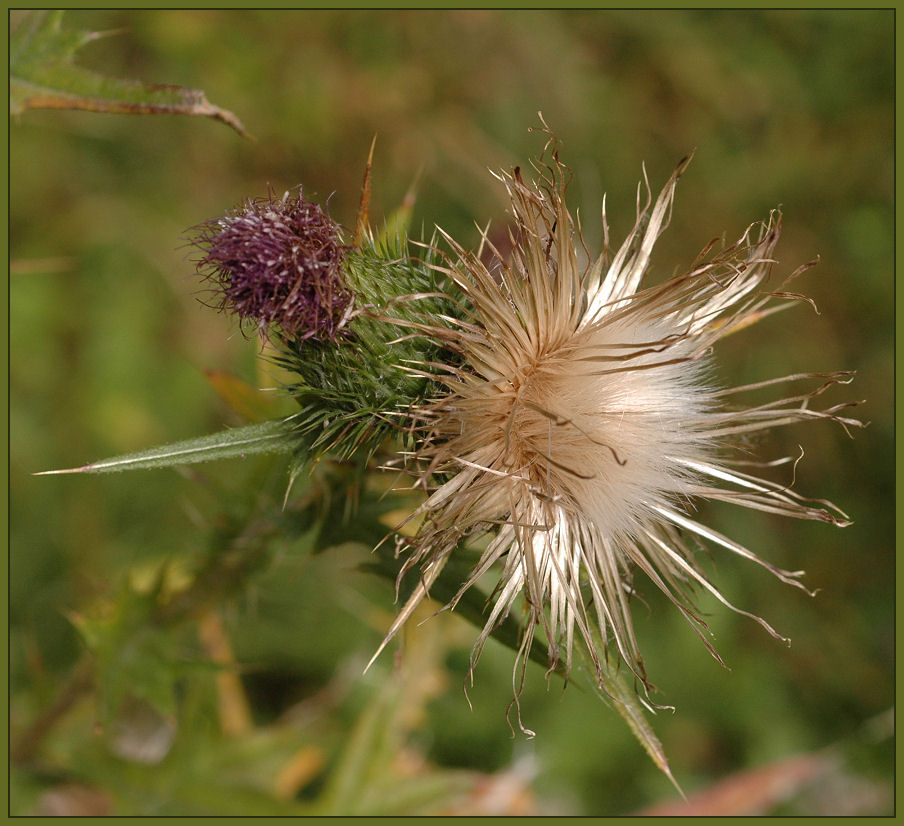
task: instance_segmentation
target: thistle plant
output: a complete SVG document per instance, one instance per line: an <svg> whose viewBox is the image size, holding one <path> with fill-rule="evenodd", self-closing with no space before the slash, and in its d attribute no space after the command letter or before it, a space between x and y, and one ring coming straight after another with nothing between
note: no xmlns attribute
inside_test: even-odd
<svg viewBox="0 0 904 826"><path fill-rule="evenodd" d="M283 388L299 405L301 411L285 422L292 436L278 450L291 443L298 470L326 453L342 459L359 453L366 461L389 436L403 433L405 410L430 396L429 379L416 374L409 365L431 360L438 345L428 338L408 335L407 325L423 313L437 315L450 309L449 297L438 291L436 268L403 252L405 241L399 234L374 235L363 214L354 244L344 243L343 229L300 193L250 202L226 217L201 224L192 240L201 253L197 269L213 283L216 306L237 316L241 325L251 324L276 346L272 360L294 378Z"/></svg>
<svg viewBox="0 0 904 826"><path fill-rule="evenodd" d="M720 340L803 298L787 287L809 264L780 279L773 277L782 218L777 211L722 248L711 242L688 268L658 284L644 283L656 240L668 225L677 183L690 160L683 159L655 201L648 185L632 231L613 255L603 208L604 250L592 256L565 201L569 177L555 138L546 130L548 142L530 177L517 168L497 176L510 201L511 253L498 251L484 231L479 249L472 252L445 232L415 244L401 225L376 234L368 223L368 175L356 230L351 235L299 192L252 201L195 229L199 270L213 290L213 306L235 314L241 327L271 340L273 360L291 377L283 386L299 410L284 418L77 468L84 473L154 467L265 452L290 453L292 478L326 455L367 464L379 451L383 465L408 474L424 500L395 535L396 582L415 570L418 578L380 647L381 651L429 595L440 595L452 610L486 603L486 610L465 612L482 626L472 652L471 672L491 634L508 642L516 651L513 671L516 706L532 658L569 678L579 657L588 659L593 685L613 703L663 769L668 767L637 705L656 705L631 617L638 573L668 597L717 660L696 595L703 591L783 640L767 621L733 604L712 584L696 558L699 550L715 546L764 567L784 582L805 590L801 571L782 570L694 516L698 502L716 500L784 516L847 526L848 516L828 501L812 499L749 469L793 465L795 459L752 460L750 434L805 421L829 420L848 428L861 425L841 412L855 402L819 409L813 403L826 389L852 380L849 372L792 374L738 387L720 387L712 377L713 349ZM788 385L776 401L744 406L745 392ZM488 600L476 583L489 573L498 582ZM619 664L635 678L640 698L625 690Z"/></svg>

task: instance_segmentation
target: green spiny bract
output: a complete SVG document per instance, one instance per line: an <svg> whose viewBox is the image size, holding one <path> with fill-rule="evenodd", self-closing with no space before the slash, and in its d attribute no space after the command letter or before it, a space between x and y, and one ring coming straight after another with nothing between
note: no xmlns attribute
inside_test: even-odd
<svg viewBox="0 0 904 826"><path fill-rule="evenodd" d="M455 301L448 284L438 275L434 263L437 253L432 244L423 246L423 258L407 255L408 242L402 238L389 239L368 237L348 255L345 264L345 278L354 298L354 309L338 341L283 339L274 361L298 378L283 387L299 404L302 410L292 417L298 442L294 450L297 465L328 453L341 460L356 454L366 461L389 437L407 437L407 410L434 397L440 388L430 374L442 346L436 336L421 335L421 327L442 324L441 317L453 314Z"/></svg>

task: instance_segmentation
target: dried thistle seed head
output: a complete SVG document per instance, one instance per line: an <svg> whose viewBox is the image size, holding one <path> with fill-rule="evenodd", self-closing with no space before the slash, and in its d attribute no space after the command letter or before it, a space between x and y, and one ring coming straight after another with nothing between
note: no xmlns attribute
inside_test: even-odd
<svg viewBox="0 0 904 826"><path fill-rule="evenodd" d="M264 337L276 330L286 339L335 340L348 320L353 296L345 282L343 266L349 247L342 244L339 226L328 217L318 205L304 199L300 188L294 197L287 192L279 200L273 196L247 201L244 207L200 225L192 242L204 254L197 264L198 271L215 283L218 308L236 313L244 327L251 325Z"/></svg>
<svg viewBox="0 0 904 826"><path fill-rule="evenodd" d="M420 438L412 469L428 495L407 565L421 567L421 582L388 633L387 640L400 628L461 542L483 533L490 539L459 597L498 562L501 576L473 660L494 628L523 597L523 638L516 669L523 668L537 628L543 629L552 663L570 665L575 642L582 639L602 678L605 649L614 649L647 690L650 686L633 627L630 599L638 571L669 597L716 658L693 593L702 590L779 636L765 621L727 603L696 561L698 545L712 544L760 564L785 582L799 586L802 572L780 570L693 517L694 500L719 500L772 513L845 525L846 515L828 502L804 498L782 484L737 469L752 464L741 441L750 433L802 421L833 420L847 427L861 424L838 414L845 405L814 410L811 400L832 385L849 382L850 373L791 375L740 388L717 389L706 374L711 350L720 339L769 313L772 300L800 298L767 283L772 275L781 217L750 226L735 243L718 252L708 247L688 270L651 287L642 285L655 241L668 223L676 184L689 159L682 162L658 198L638 207L636 226L611 261L607 251L588 263L579 230L565 204L567 174L551 137L552 161L537 165L538 181L526 184L518 170L499 176L509 195L514 222L511 253L489 263L446 237L454 253L444 271L462 292L471 312L443 335L455 356L440 379L448 392L412 412ZM734 401L740 392L778 383L796 384L810 380L815 386L770 403L745 408Z"/></svg>

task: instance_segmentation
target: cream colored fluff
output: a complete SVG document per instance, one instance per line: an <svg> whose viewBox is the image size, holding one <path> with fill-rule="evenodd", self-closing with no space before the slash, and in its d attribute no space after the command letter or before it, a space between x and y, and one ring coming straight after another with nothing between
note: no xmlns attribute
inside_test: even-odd
<svg viewBox="0 0 904 826"><path fill-rule="evenodd" d="M809 401L829 386L851 380L847 373L785 376L756 386L821 379L818 388L750 409L726 404L731 395L751 388L716 389L707 378L706 362L718 339L771 313L776 288L766 289L780 228L780 215L748 228L736 243L713 255L706 249L688 271L649 288L642 285L655 241L668 222L675 186L689 159L684 159L654 204L639 205L635 228L611 261L606 250L591 263L564 200L566 174L551 138L552 162L537 166L538 182L526 184L519 171L499 176L510 194L513 223L511 255L501 256L486 242L478 254L469 253L446 235L454 254L444 272L456 282L470 304L470 314L452 328L431 328L461 357L441 375L448 393L411 414L421 443L410 465L428 496L418 515L424 520L411 545L407 567L421 566L421 583L388 632L384 646L411 614L459 543L482 533L491 538L463 592L496 564L503 566L485 628L475 646L473 662L494 627L523 593L526 613L515 690L537 627L542 626L553 664L571 664L576 628L598 670L604 648L613 645L644 686L650 687L634 633L629 602L637 569L670 597L717 659L689 593L702 588L741 614L711 585L695 562L693 546L699 542L719 546L762 565L795 586L803 572L778 569L693 518L695 499L721 499L761 510L844 525L847 517L830 503L804 499L786 487L736 470L734 446L741 434L808 419L829 418L855 427L859 422L837 416L838 409L810 410ZM764 619L751 617L777 636Z"/></svg>

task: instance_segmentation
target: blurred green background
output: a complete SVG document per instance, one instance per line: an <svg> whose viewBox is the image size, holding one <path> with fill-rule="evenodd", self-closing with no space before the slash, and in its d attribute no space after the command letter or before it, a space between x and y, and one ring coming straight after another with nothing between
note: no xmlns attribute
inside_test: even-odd
<svg viewBox="0 0 904 826"><path fill-rule="evenodd" d="M832 392L826 403L866 398L858 413L871 424L852 439L828 422L787 428L761 446L766 458L806 453L795 474L798 492L834 501L855 520L846 530L713 506L700 517L781 567L806 570L815 600L716 550L712 575L730 601L765 617L794 643L787 649L753 623L703 599L727 672L711 659L682 619L647 585L635 613L641 647L661 702L677 707L652 721L686 793L706 795L727 778L747 778L747 801L756 811L803 814L885 814L891 811L892 734L876 722L893 704L893 11L291 11L97 11L66 13L66 28L120 32L87 46L77 61L104 74L196 88L243 120L253 142L210 120L27 111L10 129L11 520L10 637L13 813L257 814L320 810L341 813L464 813L627 814L678 797L617 716L597 698L529 669L522 716L538 737L512 736L504 715L511 696L511 652L494 643L483 654L468 701L461 690L474 629L444 614L410 635L399 673L390 651L362 678L360 674L393 612L391 585L359 569L380 524L359 514L332 532L356 541L318 555L311 519L343 513L344 468L324 468L292 508L280 513L283 467L267 460L103 477L35 477L30 475L210 432L241 421L205 375L220 370L257 387L275 382L233 323L204 306L184 241L187 229L251 197L300 185L344 226L353 226L368 147L376 133L372 218L390 213L416 181L415 225L440 225L468 245L478 239L475 222L505 224L503 191L487 170L527 164L542 148L537 111L559 135L590 248L599 249L602 195L616 245L633 226L635 191L644 164L656 192L685 153L697 152L678 188L672 224L657 246L651 277L670 276L715 236L734 237L780 204L785 225L778 251L784 273L818 256L822 263L794 284L819 307L819 315L803 303L723 342L718 379L738 384L801 371L857 370L855 383ZM822 772L780 794L749 770L801 755L820 756ZM183 614L153 615L153 575L167 561L164 592L198 598ZM218 639L231 651L238 668L212 669Z"/></svg>

